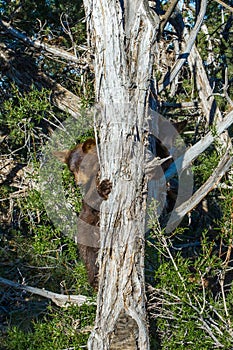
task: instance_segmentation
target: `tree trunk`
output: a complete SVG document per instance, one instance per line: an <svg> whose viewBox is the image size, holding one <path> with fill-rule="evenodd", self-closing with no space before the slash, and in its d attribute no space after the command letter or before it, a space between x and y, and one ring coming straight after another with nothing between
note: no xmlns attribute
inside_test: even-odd
<svg viewBox="0 0 233 350"><path fill-rule="evenodd" d="M139 349L144 350L149 349L149 341L145 307L144 256L144 241L147 183L145 176L144 148L145 140L144 136L148 104L150 80L152 71L152 52L156 30L158 30L159 20L150 10L146 1L140 0L130 1L84 0L85 9L88 20L90 41L95 53L96 99L100 107L96 120L96 125L99 133L100 145L99 151L102 179L107 178L112 182L113 188L108 200L103 202L101 208L99 266L100 270L95 327L88 342L89 349Z"/></svg>

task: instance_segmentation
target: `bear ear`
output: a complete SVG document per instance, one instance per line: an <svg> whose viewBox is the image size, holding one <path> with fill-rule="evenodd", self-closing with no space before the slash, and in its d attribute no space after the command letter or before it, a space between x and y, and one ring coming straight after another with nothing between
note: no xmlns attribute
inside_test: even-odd
<svg viewBox="0 0 233 350"><path fill-rule="evenodd" d="M96 148L96 143L95 139L88 139L83 143L82 148L83 152L86 153L87 153L92 150Z"/></svg>
<svg viewBox="0 0 233 350"><path fill-rule="evenodd" d="M60 162L67 163L68 158L70 153L70 150L65 150L61 151L54 151L53 154Z"/></svg>
<svg viewBox="0 0 233 350"><path fill-rule="evenodd" d="M176 122L172 123L174 127L175 127L179 134L184 130L187 124L187 120L182 120L184 121Z"/></svg>

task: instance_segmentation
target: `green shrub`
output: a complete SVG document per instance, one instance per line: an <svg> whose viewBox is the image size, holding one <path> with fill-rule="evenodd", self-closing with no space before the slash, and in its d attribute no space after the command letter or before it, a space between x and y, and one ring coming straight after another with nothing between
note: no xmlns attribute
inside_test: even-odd
<svg viewBox="0 0 233 350"><path fill-rule="evenodd" d="M65 309L56 309L48 306L48 314L40 321L34 322L32 328L29 332L25 332L16 327L9 329L4 346L6 346L8 350L54 350L58 350L66 348L70 348L78 350L86 347L87 341L91 330L90 325L93 325L95 314L95 307L84 305L82 307L72 306Z"/></svg>
<svg viewBox="0 0 233 350"><path fill-rule="evenodd" d="M220 191L224 199L222 207L222 218L215 221L215 230L203 230L200 236L195 236L191 229L186 228L185 230L178 229L170 236L161 229L155 218L151 223L153 230L151 243L156 253L154 281L155 286L150 296L150 303L151 317L156 320L156 330L161 349L204 349L209 350L217 348L231 349L233 345L233 334L232 330L233 314L233 297L231 257L232 237L232 200L233 192L229 189Z"/></svg>

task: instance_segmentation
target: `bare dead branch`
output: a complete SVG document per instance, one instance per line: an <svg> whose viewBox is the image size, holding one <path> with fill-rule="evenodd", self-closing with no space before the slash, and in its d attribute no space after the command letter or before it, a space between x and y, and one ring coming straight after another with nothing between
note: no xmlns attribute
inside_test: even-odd
<svg viewBox="0 0 233 350"><path fill-rule="evenodd" d="M181 171L188 167L192 162L195 159L203 152L209 147L212 142L228 128L229 128L232 123L233 125L233 111L230 111L225 117L222 121L217 122L214 132L211 131L206 134L203 138L194 145L187 150L184 155L178 158L169 168L166 172L165 175L167 180L171 179L175 174L176 174L177 170Z"/></svg>
<svg viewBox="0 0 233 350"><path fill-rule="evenodd" d="M201 3L200 11L198 15L196 23L194 27L190 33L188 40L186 42L186 47L183 53L181 53L178 59L172 68L170 73L166 75L163 81L158 87L158 92L161 93L175 78L179 72L183 65L187 60L195 41L205 15L207 6L207 0L202 0Z"/></svg>
<svg viewBox="0 0 233 350"><path fill-rule="evenodd" d="M173 12L179 0L172 0L172 1L168 8L166 12L162 17L160 27L160 34L164 32L163 31L165 27L169 20L169 19Z"/></svg>
<svg viewBox="0 0 233 350"><path fill-rule="evenodd" d="M201 202L202 199L205 198L208 193L217 186L221 179L224 175L230 168L233 163L233 157L227 152L220 161L213 173L209 178L194 194L191 198L183 203L177 208L173 211L167 227L169 228L169 232L175 226L177 222Z"/></svg>
<svg viewBox="0 0 233 350"><path fill-rule="evenodd" d="M76 43L75 42L73 37L72 32L69 25L68 19L68 15L67 15L63 13L62 13L60 17L60 21L63 29L64 31L69 37L71 41L73 50L74 52L74 56L77 57ZM65 18L66 26L63 20L63 16L65 16Z"/></svg>
<svg viewBox="0 0 233 350"><path fill-rule="evenodd" d="M94 302L91 302L90 298L87 297L82 295L64 295L48 291L48 290L32 287L17 283L7 279L0 277L0 284L6 285L12 287L16 289L20 289L33 294L39 295L48 299L52 300L57 306L61 307L65 307L70 304L74 304L80 306L84 304L94 304Z"/></svg>
<svg viewBox="0 0 233 350"><path fill-rule="evenodd" d="M213 121L217 122L222 120L222 115L219 109L213 96L212 88L209 81L201 56L195 44L194 44L189 56L188 61L190 68L193 73L193 79L195 79L196 88L199 95L200 105L202 109L205 116L206 120L209 125L213 124Z"/></svg>
<svg viewBox="0 0 233 350"><path fill-rule="evenodd" d="M4 21L0 20L0 26L7 32L12 36L18 39L24 43L25 45L33 47L37 49L43 50L53 55L61 58L67 61L70 61L76 63L80 63L80 59L76 56L62 49L52 46L40 41L41 40L35 40L30 38L18 30L14 28L8 23ZM83 47L79 46L80 47L78 48L83 50Z"/></svg>

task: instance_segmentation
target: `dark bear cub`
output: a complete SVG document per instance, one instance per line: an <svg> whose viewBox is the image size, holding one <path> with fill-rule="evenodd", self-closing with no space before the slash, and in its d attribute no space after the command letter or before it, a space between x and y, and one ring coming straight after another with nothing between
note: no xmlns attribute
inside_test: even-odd
<svg viewBox="0 0 233 350"><path fill-rule="evenodd" d="M70 170L74 175L76 184L82 187L83 191L83 196L82 208L78 220L78 234L77 241L80 255L85 264L88 275L88 280L91 286L97 289L98 281L98 267L96 263L99 248L99 212L102 201L107 199L108 195L111 191L112 186L109 180L99 181L100 171L99 162L96 147L95 139L88 139L83 143L76 146L73 149L59 152L54 152L54 154L58 159L67 164Z"/></svg>
<svg viewBox="0 0 233 350"><path fill-rule="evenodd" d="M100 169L95 140L93 139L89 139L82 143L77 145L72 149L59 152L54 152L54 154L58 159L67 164L70 170L74 175L76 184L82 187L84 195L82 205L82 209L79 215L78 222L78 231L77 242L81 258L84 262L87 269L89 282L96 290L98 283L98 268L96 262L98 254L99 240L99 212L102 201L107 199L112 187L112 183L108 180L99 181ZM155 136L154 140L156 151L156 157L165 158L170 155L168 148L161 143ZM179 133L186 126L186 121L176 123L172 123ZM172 208L176 199L176 194L174 190L167 190L168 198L172 198ZM174 160L168 159L162 166L164 172L166 170ZM161 128L160 134L160 139L163 140L166 133L166 129ZM156 175L154 171L152 175Z"/></svg>

